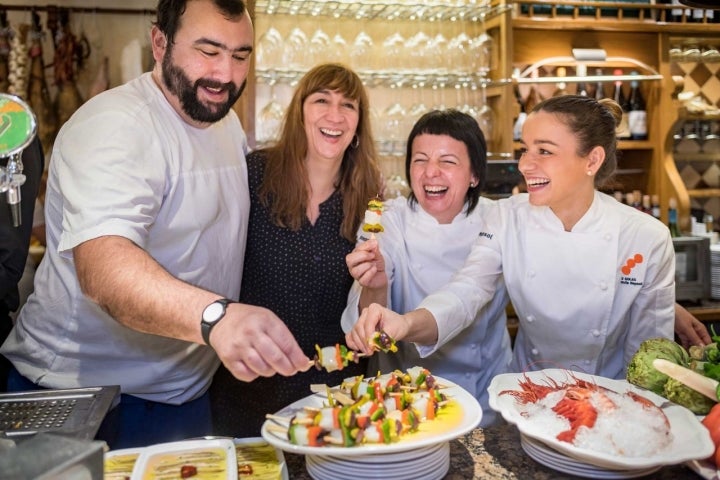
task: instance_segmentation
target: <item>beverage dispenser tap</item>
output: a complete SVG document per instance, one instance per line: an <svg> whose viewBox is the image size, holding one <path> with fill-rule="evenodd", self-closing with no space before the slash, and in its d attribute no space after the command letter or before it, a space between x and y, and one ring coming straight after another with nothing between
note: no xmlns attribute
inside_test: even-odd
<svg viewBox="0 0 720 480"><path fill-rule="evenodd" d="M6 202L10 210L13 226L17 227L21 225L21 187L25 182L26 178L23 173L22 152L33 140L37 132L37 123L35 115L29 106L18 97L10 94L0 93L0 158L7 158L6 167L0 167L0 193L6 193Z"/></svg>
<svg viewBox="0 0 720 480"><path fill-rule="evenodd" d="M22 174L23 166L20 154L13 154L8 161L6 168L6 179L7 185L6 200L11 212L11 216L14 228L20 226L22 222L21 213L21 191L20 187L25 183L26 177Z"/></svg>

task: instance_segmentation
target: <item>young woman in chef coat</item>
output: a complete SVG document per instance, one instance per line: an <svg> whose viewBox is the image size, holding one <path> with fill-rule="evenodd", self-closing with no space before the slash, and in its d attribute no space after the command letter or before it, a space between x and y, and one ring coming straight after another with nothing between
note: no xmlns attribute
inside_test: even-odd
<svg viewBox="0 0 720 480"><path fill-rule="evenodd" d="M513 368L519 370L560 367L613 378L624 378L626 365L643 340L653 337L673 338L674 312L674 249L667 227L648 215L620 203L595 189L609 179L617 165L615 129L621 116L621 109L612 99L597 100L579 95L548 98L533 109L522 130L523 153L518 164L529 192L497 202L484 217L485 223L464 265L444 287L424 299L414 311L401 315L375 303L364 309L352 331L345 336L349 346L370 354L366 339L379 327L396 339L415 342L422 357L430 355L472 323L478 310L492 300L502 275L521 323L514 347Z"/></svg>
<svg viewBox="0 0 720 480"><path fill-rule="evenodd" d="M463 264L483 223L483 218L494 202L480 196L486 165L487 151L485 139L475 119L457 110L432 111L422 116L413 127L407 141L406 172L412 191L407 199L400 197L386 201L382 217L383 233L377 234L378 240L360 241L355 250L345 258L349 271L355 279L342 320L343 329L348 332L358 319L359 307L374 301L403 312L416 308L423 298L446 284ZM502 279L498 278L497 293L485 307L478 310L471 327L436 351L431 357L421 359L412 343L398 342L398 352L373 355L369 372L403 370L420 364L434 373L459 385L476 397L483 407L482 426L489 426L497 420L495 412L489 408L487 387L494 376L508 371L511 359L511 347L505 311L508 298Z"/></svg>

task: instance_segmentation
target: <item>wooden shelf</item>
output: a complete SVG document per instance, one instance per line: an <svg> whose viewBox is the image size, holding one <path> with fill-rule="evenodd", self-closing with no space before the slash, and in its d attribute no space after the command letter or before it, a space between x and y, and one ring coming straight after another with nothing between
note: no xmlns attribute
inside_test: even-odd
<svg viewBox="0 0 720 480"><path fill-rule="evenodd" d="M694 12L696 9L678 8L672 5L619 1L613 2L585 0L514 0L515 9L512 23L513 27L549 30L583 30L629 32L673 33L684 34L706 34L710 31L720 32L720 24L711 22L705 15L700 22L694 22L691 17L686 16L686 11ZM680 10L682 15L679 21L671 21L672 10Z"/></svg>
<svg viewBox="0 0 720 480"><path fill-rule="evenodd" d="M618 150L653 150L655 147L654 143L646 140L637 141L635 140L620 140L618 143ZM522 147L522 143L515 141L513 144L513 150L520 150Z"/></svg>
<svg viewBox="0 0 720 480"><path fill-rule="evenodd" d="M688 189L688 195L692 198L705 198L720 197L720 189L716 188L710 188L706 189Z"/></svg>
<svg viewBox="0 0 720 480"><path fill-rule="evenodd" d="M618 140L618 150L651 150L655 148L655 144L647 140Z"/></svg>
<svg viewBox="0 0 720 480"><path fill-rule="evenodd" d="M716 153L691 153L693 154L685 153L674 153L673 157L675 161L682 161L689 162L687 161L700 162L712 162L720 160L720 152Z"/></svg>

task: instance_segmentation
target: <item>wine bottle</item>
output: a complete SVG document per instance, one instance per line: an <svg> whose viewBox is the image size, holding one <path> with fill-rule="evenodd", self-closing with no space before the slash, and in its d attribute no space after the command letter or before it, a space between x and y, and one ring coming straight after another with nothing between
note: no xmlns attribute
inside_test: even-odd
<svg viewBox="0 0 720 480"><path fill-rule="evenodd" d="M628 125L630 133L630 138L634 140L647 140L648 136L646 104L639 87L639 82L636 80L631 80L631 89L629 99ZM630 75L637 75L637 72L633 71Z"/></svg>
<svg viewBox="0 0 720 480"><path fill-rule="evenodd" d="M668 225L670 233L673 238L682 236L678 224L677 202L674 197L669 200L668 219Z"/></svg>
<svg viewBox="0 0 720 480"><path fill-rule="evenodd" d="M651 196L647 194L646 194L642 196L642 211L647 214L652 215L652 211Z"/></svg>
<svg viewBox="0 0 720 480"><path fill-rule="evenodd" d="M651 215L660 221L661 217L661 209L659 201L659 195L655 194L651 196Z"/></svg>
<svg viewBox="0 0 720 480"><path fill-rule="evenodd" d="M671 21L676 22L691 21L691 10L686 8L675 8L671 10ZM680 0L672 0L672 6L678 6L682 7Z"/></svg>
<svg viewBox="0 0 720 480"><path fill-rule="evenodd" d="M517 141L521 139L522 127L527 117L527 111L526 113L525 103L520 92L519 87L516 82L514 85L514 92L519 108L519 112L513 126L513 140ZM520 75L519 68L514 70L513 77L517 79Z"/></svg>
<svg viewBox="0 0 720 480"><path fill-rule="evenodd" d="M630 138L629 122L628 120L629 106L624 93L621 79L614 82L614 89L613 98L617 104L621 107L623 112L621 122L617 129L616 134L619 139L626 139ZM622 75L623 71L619 69L614 70L614 75Z"/></svg>
<svg viewBox="0 0 720 480"><path fill-rule="evenodd" d="M525 110L527 114L531 113L534 107L543 100L543 99L537 88L537 84L533 83L530 87L528 95L525 101ZM531 78L538 78L538 70L531 71Z"/></svg>
<svg viewBox="0 0 720 480"><path fill-rule="evenodd" d="M576 91L577 95L585 96L589 96L587 89L586 84L584 80L578 82ZM580 63L577 67L576 72L577 76L584 79L587 75L587 70L585 64Z"/></svg>
<svg viewBox="0 0 720 480"><path fill-rule="evenodd" d="M634 208L640 211L643 211L643 207L642 203L643 197L642 192L639 190L633 190L632 195L633 193L633 200L631 204L630 205Z"/></svg>
<svg viewBox="0 0 720 480"><path fill-rule="evenodd" d="M595 100L600 100L607 97L604 89L604 85L602 81L597 81L595 90L594 95ZM603 75L603 72L601 68L597 68L596 71L596 75L599 77Z"/></svg>
<svg viewBox="0 0 720 480"><path fill-rule="evenodd" d="M570 93L567 89L567 83L561 80L556 84L556 88L552 95L553 97L558 96L567 95ZM556 76L560 78L566 77L566 67L558 67L556 71Z"/></svg>

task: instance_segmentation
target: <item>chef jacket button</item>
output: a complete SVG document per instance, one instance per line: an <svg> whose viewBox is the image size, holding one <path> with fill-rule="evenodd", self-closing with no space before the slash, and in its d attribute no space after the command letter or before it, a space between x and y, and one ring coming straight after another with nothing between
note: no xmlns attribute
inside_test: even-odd
<svg viewBox="0 0 720 480"><path fill-rule="evenodd" d="M475 350L476 348L477 350L478 345L474 343L472 344L471 345L471 349Z"/></svg>
<svg viewBox="0 0 720 480"><path fill-rule="evenodd" d="M596 329L592 331L592 335L596 337L599 337L601 332L598 330Z"/></svg>
<svg viewBox="0 0 720 480"><path fill-rule="evenodd" d="M528 277L533 278L536 274L537 273L533 270L529 270L528 273Z"/></svg>
<svg viewBox="0 0 720 480"><path fill-rule="evenodd" d="M608 233L607 233L603 236L604 240L609 241L612 239L612 235Z"/></svg>
<svg viewBox="0 0 720 480"><path fill-rule="evenodd" d="M527 318L527 322L532 323L535 319L533 315L529 315Z"/></svg>
<svg viewBox="0 0 720 480"><path fill-rule="evenodd" d="M535 356L539 354L539 351L535 348L534 347L531 351L532 355L536 355Z"/></svg>
<svg viewBox="0 0 720 480"><path fill-rule="evenodd" d="M583 362L587 365L591 364L591 361L586 359L586 360Z"/></svg>
<svg viewBox="0 0 720 480"><path fill-rule="evenodd" d="M608 286L606 282L603 281L599 283L599 285L600 289L604 291L608 289Z"/></svg>

